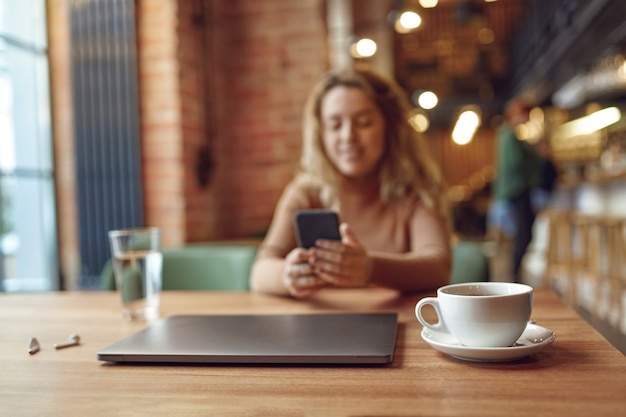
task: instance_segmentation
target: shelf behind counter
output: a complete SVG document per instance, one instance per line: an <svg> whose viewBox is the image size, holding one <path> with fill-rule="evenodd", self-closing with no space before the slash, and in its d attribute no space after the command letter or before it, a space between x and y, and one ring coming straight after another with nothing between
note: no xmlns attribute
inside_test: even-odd
<svg viewBox="0 0 626 417"><path fill-rule="evenodd" d="M626 217L626 170L609 172L597 172L588 174L584 177L564 176L559 179L550 203L550 208L571 210L585 214L620 216Z"/></svg>

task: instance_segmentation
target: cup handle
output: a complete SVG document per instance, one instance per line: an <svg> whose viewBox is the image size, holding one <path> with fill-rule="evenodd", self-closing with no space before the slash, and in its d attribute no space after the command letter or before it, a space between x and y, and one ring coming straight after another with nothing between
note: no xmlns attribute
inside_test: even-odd
<svg viewBox="0 0 626 417"><path fill-rule="evenodd" d="M425 327L433 330L440 331L448 331L442 319L442 315L440 309L438 299L435 297L427 297L420 300L416 305L415 310L415 314L419 322ZM438 318L438 322L434 324L429 323L422 315L422 308L427 305L433 306Z"/></svg>

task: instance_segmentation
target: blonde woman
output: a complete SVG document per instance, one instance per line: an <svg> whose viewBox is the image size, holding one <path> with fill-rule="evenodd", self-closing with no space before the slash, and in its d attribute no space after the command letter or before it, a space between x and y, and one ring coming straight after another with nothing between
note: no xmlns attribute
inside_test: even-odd
<svg viewBox="0 0 626 417"><path fill-rule="evenodd" d="M327 73L314 88L306 104L303 123L303 147L299 172L287 186L277 204L272 222L252 269L251 290L307 298L322 288L380 286L404 292L434 289L448 283L451 265L451 238L442 182L438 168L430 158L423 140L408 122L409 105L403 92L395 83L365 68ZM312 249L297 248L293 219L297 211L316 208L332 209L339 213L341 241L319 240Z"/></svg>

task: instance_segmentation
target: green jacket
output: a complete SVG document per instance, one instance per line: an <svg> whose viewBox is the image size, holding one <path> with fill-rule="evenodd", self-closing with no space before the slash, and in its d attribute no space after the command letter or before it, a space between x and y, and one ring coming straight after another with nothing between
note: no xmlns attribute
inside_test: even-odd
<svg viewBox="0 0 626 417"><path fill-rule="evenodd" d="M496 177L494 183L493 192L492 196L494 200L510 200L520 195L525 191L529 190L535 186L539 179L539 168L540 160L539 156L531 145L517 138L512 128L505 124L503 124L496 133Z"/></svg>

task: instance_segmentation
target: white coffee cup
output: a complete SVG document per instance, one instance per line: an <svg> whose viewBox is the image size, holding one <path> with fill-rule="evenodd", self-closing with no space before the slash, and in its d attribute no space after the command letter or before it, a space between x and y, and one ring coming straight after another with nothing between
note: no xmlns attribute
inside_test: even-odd
<svg viewBox="0 0 626 417"><path fill-rule="evenodd" d="M533 288L525 284L501 282L477 282L448 285L437 289L437 297L429 297L421 299L415 307L415 313L418 320L423 326L434 331L447 332L456 338L462 345L470 347L503 347L512 346L518 339L525 329L531 314L533 299ZM421 312L426 305L433 306L439 321L435 324L428 323Z"/></svg>

